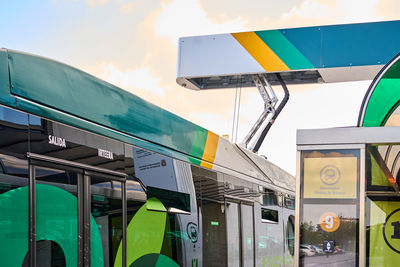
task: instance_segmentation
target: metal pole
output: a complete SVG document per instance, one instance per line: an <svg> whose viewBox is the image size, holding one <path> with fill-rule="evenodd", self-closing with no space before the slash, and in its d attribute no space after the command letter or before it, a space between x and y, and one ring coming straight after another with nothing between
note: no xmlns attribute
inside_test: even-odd
<svg viewBox="0 0 400 267"><path fill-rule="evenodd" d="M31 163L29 160L29 259L30 265L31 267L35 267L36 265L36 227L35 206L36 208L35 185L36 181L35 176L35 167L31 165Z"/></svg>
<svg viewBox="0 0 400 267"><path fill-rule="evenodd" d="M127 206L126 187L126 182L122 182L122 225L123 223L122 228L123 237L122 244L122 266L125 267L126 267L127 261L126 263L127 251Z"/></svg>

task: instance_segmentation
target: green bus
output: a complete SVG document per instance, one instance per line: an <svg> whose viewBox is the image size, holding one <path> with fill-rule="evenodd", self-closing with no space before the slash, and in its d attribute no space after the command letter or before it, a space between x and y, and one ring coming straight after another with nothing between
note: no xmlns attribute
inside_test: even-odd
<svg viewBox="0 0 400 267"><path fill-rule="evenodd" d="M295 178L263 158L203 128L158 107L117 87L70 66L42 57L0 48L0 266L112 266L281 266L293 264L294 232L294 200Z"/></svg>

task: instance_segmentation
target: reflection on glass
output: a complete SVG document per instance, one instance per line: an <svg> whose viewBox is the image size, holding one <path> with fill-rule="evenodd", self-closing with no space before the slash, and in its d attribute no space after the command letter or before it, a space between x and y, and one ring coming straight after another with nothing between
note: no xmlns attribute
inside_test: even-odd
<svg viewBox="0 0 400 267"><path fill-rule="evenodd" d="M254 266L254 244L253 221L253 206L252 206L241 204L241 217L242 223L241 227L242 235L242 244L243 262L243 266Z"/></svg>
<svg viewBox="0 0 400 267"><path fill-rule="evenodd" d="M112 181L101 177L91 176L91 213L94 219L91 220L91 226L92 236L94 231L99 233L101 241L91 238L91 258L93 266L98 266L92 261L97 260L94 256L93 249L101 242L102 253L105 267L114 266L117 257L119 257L118 261L122 262L122 251L117 253L122 241L122 195L120 182Z"/></svg>
<svg viewBox="0 0 400 267"><path fill-rule="evenodd" d="M0 154L0 160L2 171L0 175L0 251L1 265L8 266L21 266L28 254L28 193L28 162L11 156Z"/></svg>
<svg viewBox="0 0 400 267"><path fill-rule="evenodd" d="M357 205L339 205L317 204L304 204L303 209L303 221L300 226L301 236L300 240L301 244L300 248L301 264L304 266L327 266L333 264L336 266L355 266L358 256L358 226ZM323 246L329 241L333 241L329 247ZM323 257L313 257L315 256L325 256Z"/></svg>
<svg viewBox="0 0 400 267"><path fill-rule="evenodd" d="M294 229L294 216L289 216L287 224L286 239L287 246L289 251L290 255L294 256L294 246L295 242Z"/></svg>
<svg viewBox="0 0 400 267"><path fill-rule="evenodd" d="M226 207L227 221L227 244L228 262L228 266L233 267L240 266L240 237L239 232L240 234L239 225L239 204L235 203L227 203Z"/></svg>
<svg viewBox="0 0 400 267"><path fill-rule="evenodd" d="M385 197L381 196L379 197L369 197L366 199L367 217L366 223L367 223L366 229L367 245L367 264L370 266L385 266L389 267L398 265L400 258L400 197Z"/></svg>
<svg viewBox="0 0 400 267"><path fill-rule="evenodd" d="M78 229L77 210L78 206L77 193L77 173L40 167L35 167L36 185L36 262L37 266L49 267L56 263L60 264L55 266L77 265L78 261L78 257L77 253L78 249Z"/></svg>

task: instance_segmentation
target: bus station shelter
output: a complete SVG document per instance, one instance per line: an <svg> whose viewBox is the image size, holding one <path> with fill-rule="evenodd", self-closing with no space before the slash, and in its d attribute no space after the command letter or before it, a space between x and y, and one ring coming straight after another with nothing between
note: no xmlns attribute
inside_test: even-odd
<svg viewBox="0 0 400 267"><path fill-rule="evenodd" d="M400 195L399 191L400 177L400 53L385 65L376 76L365 96L359 115L358 126L339 128L304 130L297 130L297 168L295 258L296 266L397 266L400 259ZM310 253L310 248L317 248Z"/></svg>

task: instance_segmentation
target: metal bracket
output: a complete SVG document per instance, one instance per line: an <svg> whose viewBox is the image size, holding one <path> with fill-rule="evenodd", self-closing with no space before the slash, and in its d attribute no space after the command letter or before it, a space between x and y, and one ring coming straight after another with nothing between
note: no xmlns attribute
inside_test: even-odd
<svg viewBox="0 0 400 267"><path fill-rule="evenodd" d="M251 151L257 152L261 145L267 133L274 122L276 118L287 102L289 98L289 93L285 83L281 77L280 74L276 74L277 78L281 84L284 91L285 95L283 99L277 109L275 109L278 99L275 93L267 79L265 74L252 75L254 84L255 84L264 102L264 110L250 131L245 138L243 142L244 146ZM260 135L254 143L249 146L250 142L263 124L265 125Z"/></svg>
<svg viewBox="0 0 400 267"><path fill-rule="evenodd" d="M264 102L264 110L258 119L245 138L243 143L250 151L254 149L248 147L251 140L257 132L268 116L270 114L275 114L275 107L278 100L275 93L270 85L264 75L260 74L261 75L253 75L252 77L253 81L257 88ZM269 120L273 119L270 115Z"/></svg>

